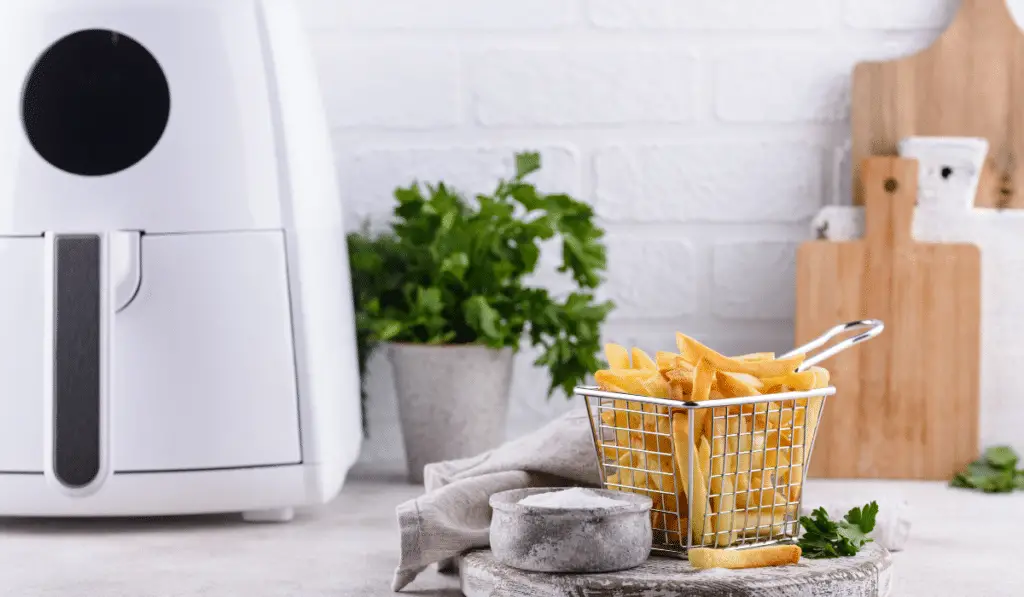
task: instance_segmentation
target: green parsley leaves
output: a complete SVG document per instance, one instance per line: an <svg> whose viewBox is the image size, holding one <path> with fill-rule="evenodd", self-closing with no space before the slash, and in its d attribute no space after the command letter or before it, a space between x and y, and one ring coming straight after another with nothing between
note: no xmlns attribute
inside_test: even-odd
<svg viewBox="0 0 1024 597"><path fill-rule="evenodd" d="M811 517L804 516L800 518L800 523L805 531L798 543L802 550L803 557L815 559L855 555L865 544L872 541L867 535L874 529L878 508L877 502L873 501L862 508L857 507L850 510L842 520L837 522L830 519L826 510L820 507L813 511Z"/></svg>
<svg viewBox="0 0 1024 597"><path fill-rule="evenodd" d="M955 476L950 483L954 487L979 490L988 493L1007 493L1019 489L1024 489L1024 470L1015 470L1019 460L1018 454L1010 447L1006 446L989 447L981 457L967 466L965 470Z"/></svg>

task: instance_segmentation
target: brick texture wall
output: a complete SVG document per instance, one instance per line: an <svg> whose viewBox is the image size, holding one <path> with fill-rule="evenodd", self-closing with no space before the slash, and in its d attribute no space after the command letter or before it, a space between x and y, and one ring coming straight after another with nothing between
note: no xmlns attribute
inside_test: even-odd
<svg viewBox="0 0 1024 597"><path fill-rule="evenodd" d="M953 17L956 0L298 0L307 18L327 100L348 227L364 218L387 216L394 187L414 180L445 180L469 192L485 190L510 169L514 150L540 149L546 165L539 179L545 190L570 192L593 203L609 233L610 268L604 294L620 305L606 328L607 339L655 350L672 348L674 330L685 331L725 351L786 350L793 345L794 247L808 236L808 220L822 204L848 202L849 75L855 61L903 56L928 46ZM403 455L389 364L379 357L371 364L370 439L363 448L362 466L401 468ZM545 375L531 368L528 350L517 363L508 435L527 433L570 406L565 397L544 398ZM1024 16L1024 0L1011 0L1016 14ZM539 278L555 286L559 283L547 272Z"/></svg>

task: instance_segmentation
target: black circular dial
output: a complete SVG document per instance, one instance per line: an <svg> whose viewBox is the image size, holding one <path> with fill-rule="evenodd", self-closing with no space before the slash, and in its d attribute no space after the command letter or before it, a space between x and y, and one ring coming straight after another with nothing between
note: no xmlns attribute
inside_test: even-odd
<svg viewBox="0 0 1024 597"><path fill-rule="evenodd" d="M48 163L68 173L86 176L103 176L123 171L144 159L158 143L165 131L170 113L170 90L163 70L153 55L137 41L119 32L93 29L73 33L57 41L44 52L32 69L25 84L22 109L23 122L30 144Z"/></svg>

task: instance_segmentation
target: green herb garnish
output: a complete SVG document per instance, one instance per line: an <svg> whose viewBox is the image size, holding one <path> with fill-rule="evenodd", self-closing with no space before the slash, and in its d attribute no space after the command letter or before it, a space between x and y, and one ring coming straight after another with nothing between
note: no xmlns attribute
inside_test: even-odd
<svg viewBox="0 0 1024 597"><path fill-rule="evenodd" d="M1015 470L1020 457L1010 446L996 446L988 448L981 457L967 466L965 470L953 477L951 486L961 488L974 489L990 493L1007 493L1019 489L1024 489L1024 470Z"/></svg>
<svg viewBox="0 0 1024 597"><path fill-rule="evenodd" d="M825 509L820 507L813 511L811 517L804 516L800 518L800 523L805 531L798 542L802 552L802 556L811 559L830 558L855 555L867 543L873 541L866 536L874 529L878 508L877 502L873 501L862 508L857 507L850 510L841 522L832 521Z"/></svg>

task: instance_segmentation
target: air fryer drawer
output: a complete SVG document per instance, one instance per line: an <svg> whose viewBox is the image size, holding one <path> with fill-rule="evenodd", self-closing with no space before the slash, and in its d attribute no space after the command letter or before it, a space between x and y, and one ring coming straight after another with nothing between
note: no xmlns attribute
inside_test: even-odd
<svg viewBox="0 0 1024 597"><path fill-rule="evenodd" d="M274 465L301 462L301 452L284 240L281 231L206 234L144 235L141 242L142 283L135 299L114 318L111 449L113 472L184 470Z"/></svg>
<svg viewBox="0 0 1024 597"><path fill-rule="evenodd" d="M44 315L44 286L43 282L44 242L42 237L28 238L0 238L0 272L2 279L0 286L0 472L42 473L44 464L43 353Z"/></svg>

